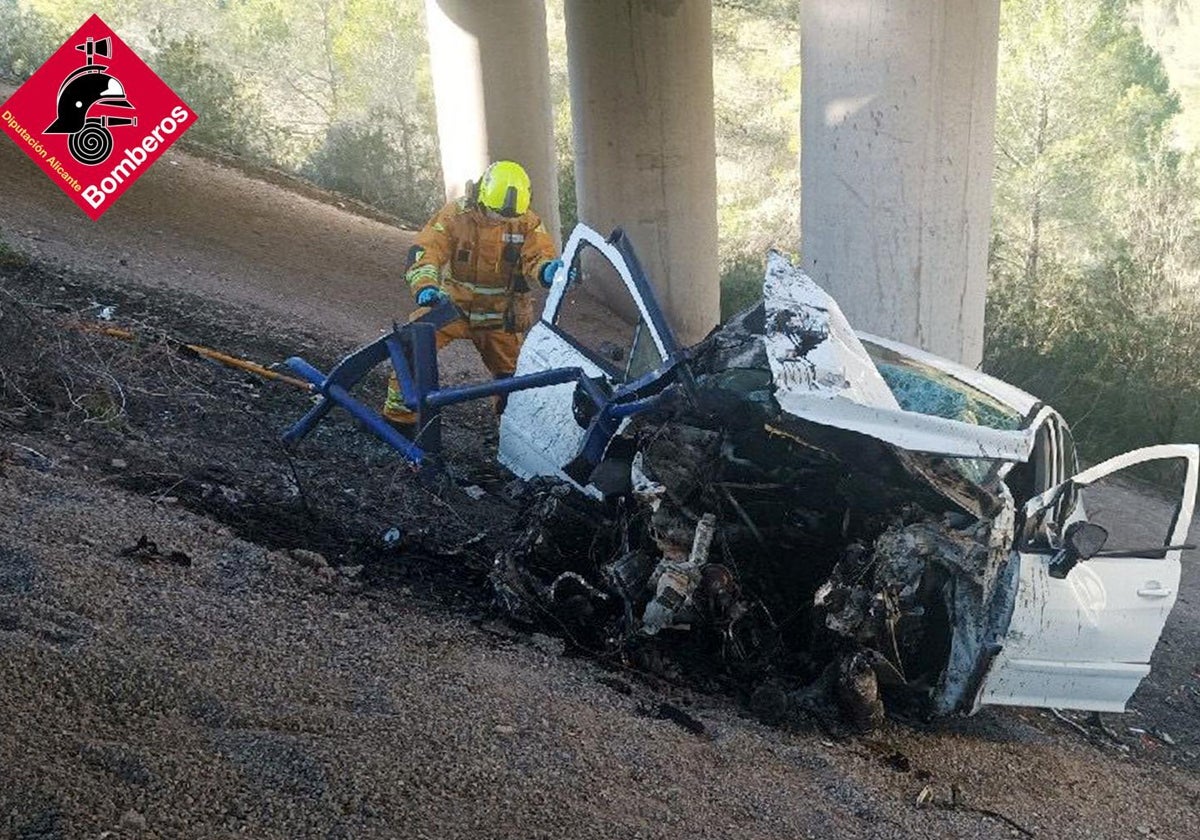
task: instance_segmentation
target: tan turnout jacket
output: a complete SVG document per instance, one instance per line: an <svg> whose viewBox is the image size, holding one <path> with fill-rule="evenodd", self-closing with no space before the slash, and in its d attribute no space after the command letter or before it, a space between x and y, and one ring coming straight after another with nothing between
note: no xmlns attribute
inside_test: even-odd
<svg viewBox="0 0 1200 840"><path fill-rule="evenodd" d="M467 317L473 329L505 326L505 311L511 311L513 295L525 292L535 286L544 264L556 257L555 243L538 216L530 211L512 220L492 221L466 197L445 205L416 236L414 253L416 258L408 270L406 278L413 296L428 287L443 287Z"/></svg>

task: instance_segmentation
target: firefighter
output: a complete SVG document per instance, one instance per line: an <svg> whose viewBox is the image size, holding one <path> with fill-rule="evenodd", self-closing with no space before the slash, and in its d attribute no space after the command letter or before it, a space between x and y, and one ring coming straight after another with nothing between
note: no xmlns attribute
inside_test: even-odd
<svg viewBox="0 0 1200 840"><path fill-rule="evenodd" d="M448 203L421 229L410 251L406 280L419 308L413 314L414 319L448 298L460 309L463 316L437 331L438 350L455 339L471 339L494 378L512 377L524 337L535 321L531 280L548 288L562 264L557 258L556 244L538 216L530 209L530 179L522 166L509 160L492 163L464 197ZM416 416L406 408L394 372L390 378L383 415L403 433L413 436ZM493 401L497 414L503 411L504 400Z"/></svg>

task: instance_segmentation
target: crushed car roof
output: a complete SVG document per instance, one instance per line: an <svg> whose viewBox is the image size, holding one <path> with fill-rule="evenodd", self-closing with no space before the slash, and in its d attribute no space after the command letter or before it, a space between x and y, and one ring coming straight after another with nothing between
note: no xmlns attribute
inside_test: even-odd
<svg viewBox="0 0 1200 840"><path fill-rule="evenodd" d="M1036 440L1038 399L1011 385L902 344L855 333L833 298L779 252L769 253L764 291L765 317L762 338L776 389L775 397L783 411L805 420L865 434L907 450L951 456L1016 461L1027 461ZM916 410L920 407L902 406L863 342L868 342L935 369L964 388L972 388L1012 410L1014 428L999 428Z"/></svg>

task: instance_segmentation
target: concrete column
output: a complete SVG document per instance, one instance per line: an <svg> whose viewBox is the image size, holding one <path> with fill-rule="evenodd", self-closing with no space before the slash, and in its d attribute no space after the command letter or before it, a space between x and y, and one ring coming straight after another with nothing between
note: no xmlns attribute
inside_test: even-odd
<svg viewBox="0 0 1200 840"><path fill-rule="evenodd" d="M974 367L981 361L988 245L990 232L999 19L999 0L804 0L802 7L801 225L803 264L814 279L836 297L854 327L919 346Z"/></svg>
<svg viewBox="0 0 1200 840"><path fill-rule="evenodd" d="M699 340L720 320L717 250L715 135L713 92L711 6L709 0L566 0L565 8L579 220L604 233L619 225L627 231L678 335L685 344ZM610 298L619 307L619 297Z"/></svg>
<svg viewBox="0 0 1200 840"><path fill-rule="evenodd" d="M467 180L477 180L488 163L506 158L521 163L530 175L533 190L532 205L556 238L561 239L558 205L557 166L554 140L544 0L426 0L426 12L441 157L447 198L462 196Z"/></svg>

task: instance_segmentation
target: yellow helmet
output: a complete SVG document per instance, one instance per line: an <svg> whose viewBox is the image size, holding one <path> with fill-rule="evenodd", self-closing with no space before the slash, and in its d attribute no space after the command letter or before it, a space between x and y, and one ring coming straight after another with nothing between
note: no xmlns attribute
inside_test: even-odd
<svg viewBox="0 0 1200 840"><path fill-rule="evenodd" d="M491 164L484 173L478 185L478 201L481 206L509 218L514 218L524 214L529 209L531 188L529 176L521 165L511 161L498 161Z"/></svg>

